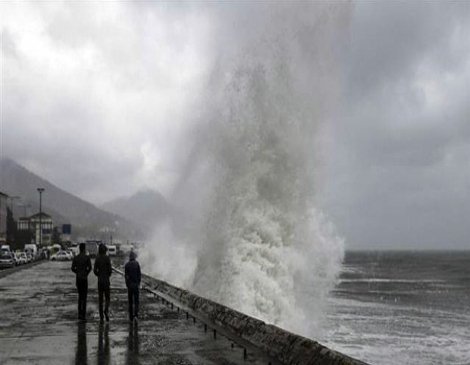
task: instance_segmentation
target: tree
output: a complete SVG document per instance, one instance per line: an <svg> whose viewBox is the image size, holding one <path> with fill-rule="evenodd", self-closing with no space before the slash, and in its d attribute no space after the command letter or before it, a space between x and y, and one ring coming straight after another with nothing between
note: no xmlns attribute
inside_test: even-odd
<svg viewBox="0 0 470 365"><path fill-rule="evenodd" d="M12 212L10 208L7 208L7 241L11 246L14 250L18 249L16 240L17 234L17 225L15 220L14 219Z"/></svg>
<svg viewBox="0 0 470 365"><path fill-rule="evenodd" d="M33 239L33 232L30 230L18 230L16 234L16 242L15 242L17 251L18 250L24 250L25 244L29 244L32 243Z"/></svg>

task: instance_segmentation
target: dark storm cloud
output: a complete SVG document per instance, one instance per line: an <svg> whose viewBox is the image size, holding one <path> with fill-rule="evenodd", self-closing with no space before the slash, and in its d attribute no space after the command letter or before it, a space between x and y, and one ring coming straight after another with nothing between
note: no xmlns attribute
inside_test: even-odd
<svg viewBox="0 0 470 365"><path fill-rule="evenodd" d="M363 97L369 94L384 91L379 89L390 87L390 83L399 86L400 82L407 83L413 76L418 66L429 60L437 66L443 69L454 69L465 62L465 56L469 54L464 44L453 44L452 39L459 32L464 32L468 30L467 26L469 11L468 3L462 1L458 2L427 2L407 1L386 2L378 1L376 2L356 2L355 13L352 24L350 58L345 66L348 71L349 91L357 97Z"/></svg>
<svg viewBox="0 0 470 365"><path fill-rule="evenodd" d="M468 2L365 2L356 4L349 47L346 52L344 69L345 83L341 116L334 126L334 142L331 149L333 156L323 198L330 213L342 232L349 241L349 247L428 248L467 247L468 227L466 220L470 212L470 133L469 83L470 79L470 7Z"/></svg>

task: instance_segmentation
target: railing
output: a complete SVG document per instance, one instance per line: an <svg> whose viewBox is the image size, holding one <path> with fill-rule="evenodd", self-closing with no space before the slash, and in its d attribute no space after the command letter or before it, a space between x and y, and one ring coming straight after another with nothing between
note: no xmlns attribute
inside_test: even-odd
<svg viewBox="0 0 470 365"><path fill-rule="evenodd" d="M144 274L142 282L144 290L151 293L173 308L186 312L187 320L191 317L194 321L198 320L203 323L205 331L212 330L214 338L219 333L241 346L244 350L245 357L247 349L255 348L265 353L270 360L269 364L302 365L367 365L366 363L330 349L313 340L297 335L249 316L225 306L194 294L189 291L179 288L163 281ZM121 270L114 268L115 271L123 275Z"/></svg>

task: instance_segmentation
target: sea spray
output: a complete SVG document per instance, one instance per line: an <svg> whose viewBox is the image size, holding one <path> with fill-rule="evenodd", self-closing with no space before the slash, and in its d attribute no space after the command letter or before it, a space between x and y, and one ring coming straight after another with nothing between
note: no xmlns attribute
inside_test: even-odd
<svg viewBox="0 0 470 365"><path fill-rule="evenodd" d="M348 5L300 4L294 6L258 4L254 6L239 6L237 15L227 14L225 8L215 10L218 23L214 48L218 50L203 100L204 110L187 130L186 142L191 148L179 180L170 199L174 208L169 220L160 224L154 238L145 251L146 268L164 279L256 317L302 334L312 336L319 331L326 295L334 284L343 255L343 243L315 203L315 185L318 162L319 130L332 115L339 88L339 78L334 59L350 9Z"/></svg>

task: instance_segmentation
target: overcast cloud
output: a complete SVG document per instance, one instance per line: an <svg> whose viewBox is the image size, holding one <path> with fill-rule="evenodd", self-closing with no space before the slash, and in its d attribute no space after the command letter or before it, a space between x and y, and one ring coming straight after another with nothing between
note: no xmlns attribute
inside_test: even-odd
<svg viewBox="0 0 470 365"><path fill-rule="evenodd" d="M162 156L169 153L180 124L201 86L201 78L206 69L209 26L206 15L196 9L163 7L135 8L128 2L86 3L8 3L2 2L1 7L4 61L4 91L3 153L67 190L98 204L119 195L130 194L144 186L156 186L164 189L174 173L170 166L162 166Z"/></svg>
<svg viewBox="0 0 470 365"><path fill-rule="evenodd" d="M356 3L350 34L350 47L344 60L345 81L341 117L334 122L328 166L329 171L322 197L334 221L353 247L436 248L456 247L469 248L467 219L470 215L470 105L469 101L470 69L470 2L405 2L367 2Z"/></svg>
<svg viewBox="0 0 470 365"><path fill-rule="evenodd" d="M242 11L235 3L223 3L219 6L140 2L135 5L130 2L39 2L1 2L0 6L3 64L3 115L2 152L59 186L97 204L151 186L167 192L180 173L169 156L187 146L181 145L180 134L200 107L198 100L217 55L212 46L215 22L230 22L232 11ZM323 175L318 190L318 200L346 239L347 247L442 248L468 248L470 205L470 3L466 1L452 2L368 2L354 2L347 45L340 57L342 83L341 100L337 114L326 127Z"/></svg>

